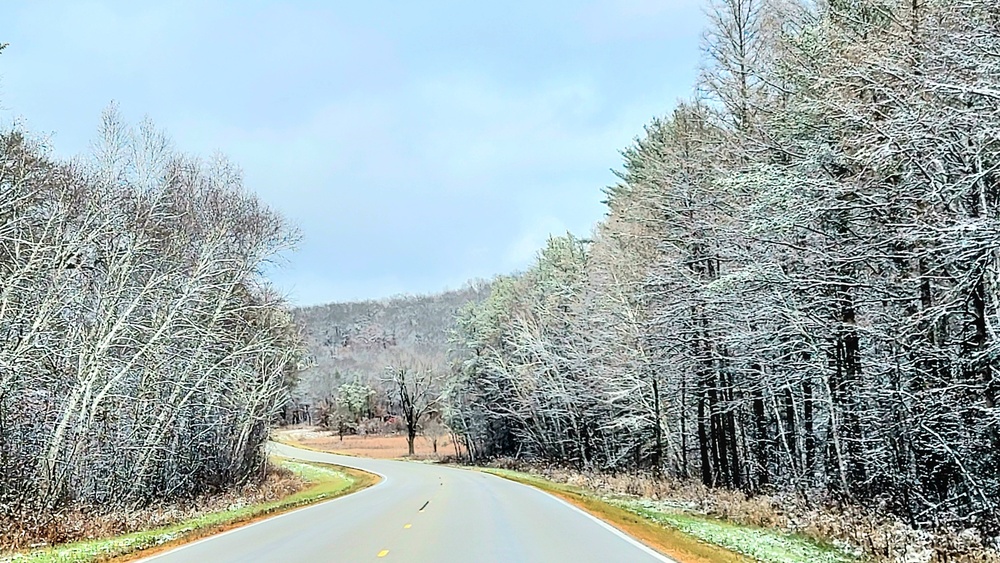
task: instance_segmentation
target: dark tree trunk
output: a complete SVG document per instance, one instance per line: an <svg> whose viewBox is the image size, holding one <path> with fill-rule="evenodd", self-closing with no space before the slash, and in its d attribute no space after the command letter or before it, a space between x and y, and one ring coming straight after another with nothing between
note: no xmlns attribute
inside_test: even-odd
<svg viewBox="0 0 1000 563"><path fill-rule="evenodd" d="M806 472L811 482L815 468L816 446L816 438L814 428L814 404L813 389L811 379L807 377L802 381L803 401L803 423L805 454Z"/></svg>
<svg viewBox="0 0 1000 563"><path fill-rule="evenodd" d="M701 468L702 483L708 486L715 486L714 473L711 458L711 445L709 439L709 432L707 427L708 419L708 415L706 407L707 398L704 391L698 399L698 434Z"/></svg>
<svg viewBox="0 0 1000 563"><path fill-rule="evenodd" d="M654 472L658 474L660 472L663 453L663 438L660 420L661 416L660 400L657 377L652 377L652 386L654 402L654 427L655 447L653 455L653 466Z"/></svg>
<svg viewBox="0 0 1000 563"><path fill-rule="evenodd" d="M793 395L790 388L786 388L784 393L785 407L785 416L786 420L785 427L785 437L791 459L791 468L793 472L798 473L800 463L798 441L797 416Z"/></svg>
<svg viewBox="0 0 1000 563"><path fill-rule="evenodd" d="M765 406L763 396L759 389L755 389L752 393L752 407L755 431L754 448L758 468L757 475L757 483L759 487L765 487L770 484L770 449ZM757 372L760 372L759 366L755 366Z"/></svg>

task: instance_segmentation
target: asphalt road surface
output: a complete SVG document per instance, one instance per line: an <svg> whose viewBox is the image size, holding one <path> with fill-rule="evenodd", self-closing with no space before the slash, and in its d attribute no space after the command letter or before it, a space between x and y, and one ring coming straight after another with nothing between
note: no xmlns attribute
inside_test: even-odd
<svg viewBox="0 0 1000 563"><path fill-rule="evenodd" d="M272 452L285 457L338 464L377 473L384 478L380 483L359 492L297 510L183 546L145 560L157 563L192 562L385 562L443 563L534 562L586 562L619 563L672 562L617 530L570 505L537 489L480 472L426 464L350 457L303 450L272 443Z"/></svg>

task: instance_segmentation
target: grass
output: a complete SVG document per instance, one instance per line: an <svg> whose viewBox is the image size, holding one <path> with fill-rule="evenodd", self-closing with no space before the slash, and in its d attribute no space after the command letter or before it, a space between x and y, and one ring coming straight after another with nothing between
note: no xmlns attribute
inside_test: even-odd
<svg viewBox="0 0 1000 563"><path fill-rule="evenodd" d="M378 481L378 477L365 472L322 464L276 459L277 464L293 472L311 485L306 489L282 499L248 506L235 506L227 510L208 514L169 526L113 537L56 546L10 555L0 559L5 562L30 563L52 562L67 563L102 561L124 561L147 555L151 552L165 549L299 507L345 495L371 485Z"/></svg>
<svg viewBox="0 0 1000 563"><path fill-rule="evenodd" d="M755 560L770 563L851 563L858 561L857 557L831 545L825 545L803 536L770 529L743 526L706 516L689 513L668 506L658 505L647 500L621 499L612 502L642 517L675 529L705 541L751 557Z"/></svg>
<svg viewBox="0 0 1000 563"><path fill-rule="evenodd" d="M438 448L439 454L434 453L432 440L423 436L418 436L415 441L415 456L409 456L406 436L398 434L386 435L345 435L342 439L337 435L330 432L312 429L285 429L272 432L272 439L278 442L305 449L352 456L379 459L438 459L454 449L449 437L442 437L439 441Z"/></svg>
<svg viewBox="0 0 1000 563"><path fill-rule="evenodd" d="M485 469L489 473L536 487L564 499L585 510L682 563L706 563L710 562L733 563L751 562L776 563L855 563L858 558L833 546L821 544L807 537L776 530L744 526L694 513L677 507L640 498L624 497L603 497L591 491L568 485L555 483L534 475L509 470Z"/></svg>

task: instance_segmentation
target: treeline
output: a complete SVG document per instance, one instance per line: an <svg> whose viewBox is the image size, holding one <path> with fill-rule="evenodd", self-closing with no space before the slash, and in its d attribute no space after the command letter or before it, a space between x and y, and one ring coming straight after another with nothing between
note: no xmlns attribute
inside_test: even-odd
<svg viewBox="0 0 1000 563"><path fill-rule="evenodd" d="M552 238L529 272L495 281L490 299L463 312L457 341L465 356L449 387L449 425L465 436L473 457L517 456L610 470L646 469L755 493L782 490L886 508L921 527L976 527L994 538L1000 530L1000 377L998 373L1000 290L1000 5L992 0L713 0L704 45L706 58L696 97L651 123L625 154L619 183L607 189L608 213L591 240Z"/></svg>
<svg viewBox="0 0 1000 563"><path fill-rule="evenodd" d="M467 304L482 301L489 293L489 283L474 280L461 289L434 294L401 296L378 300L335 303L292 309L293 316L302 329L307 352L307 364L292 388L291 399L283 410L282 421L287 424L315 424L347 433L383 431L382 419L391 416L403 416L395 398L397 387L391 368L408 367L419 373L433 372L439 376L448 371L449 338L455 328L456 314Z"/></svg>
<svg viewBox="0 0 1000 563"><path fill-rule="evenodd" d="M92 159L69 163L52 159L42 145L19 129L0 134L0 520L31 512L46 512L72 503L121 507L215 491L261 478L265 462L263 445L299 358L298 336L282 301L260 274L264 263L295 240L284 221L243 188L240 172L220 157L207 162L179 154L149 122L134 128L123 123L113 109L106 112Z"/></svg>

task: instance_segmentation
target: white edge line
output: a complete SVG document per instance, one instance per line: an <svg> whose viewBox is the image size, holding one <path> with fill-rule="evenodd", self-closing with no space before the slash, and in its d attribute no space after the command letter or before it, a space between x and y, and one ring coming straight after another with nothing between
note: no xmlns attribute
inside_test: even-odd
<svg viewBox="0 0 1000 563"><path fill-rule="evenodd" d="M663 563L678 563L678 562L662 554L627 534L603 520L555 495L549 493L539 488L486 472L482 472L496 478L519 485L540 493L583 515L612 533L651 556Z"/></svg>
<svg viewBox="0 0 1000 563"><path fill-rule="evenodd" d="M352 494L345 495L300 507L278 514L266 517L259 521L240 526L227 531L211 535L176 547L168 550L136 561L136 563L145 563L168 555L172 555L187 548L234 533L241 532L258 525L271 522L288 515L314 508L343 499L353 497L367 490L374 489L388 482L389 477L378 472L345 465L333 462L316 461L300 458L290 458L302 461L316 463L324 463L330 465L339 465L374 474L380 477L381 481L372 486ZM322 453L305 450L300 450L311 454ZM293 447L281 444L289 449L299 449ZM154 546L148 549L155 549Z"/></svg>

